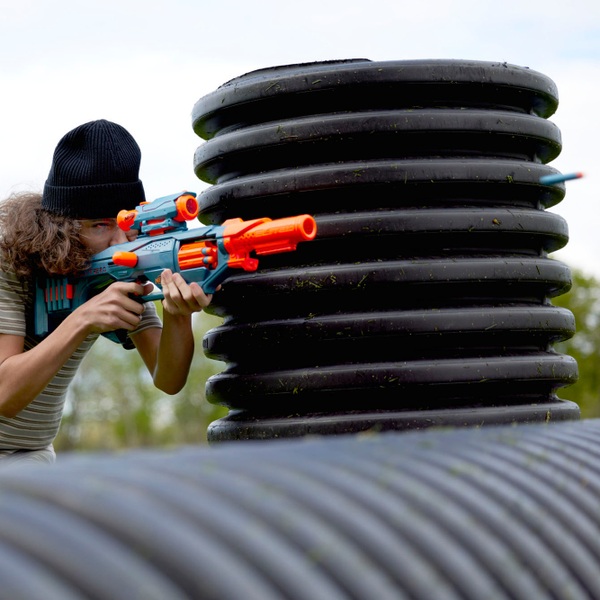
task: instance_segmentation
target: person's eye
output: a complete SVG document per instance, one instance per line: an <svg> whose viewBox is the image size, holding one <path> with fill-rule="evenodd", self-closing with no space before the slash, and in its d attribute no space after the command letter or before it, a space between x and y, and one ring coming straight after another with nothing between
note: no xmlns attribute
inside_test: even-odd
<svg viewBox="0 0 600 600"><path fill-rule="evenodd" d="M109 222L96 222L93 226L94 228L104 230L114 229L117 226L113 223Z"/></svg>

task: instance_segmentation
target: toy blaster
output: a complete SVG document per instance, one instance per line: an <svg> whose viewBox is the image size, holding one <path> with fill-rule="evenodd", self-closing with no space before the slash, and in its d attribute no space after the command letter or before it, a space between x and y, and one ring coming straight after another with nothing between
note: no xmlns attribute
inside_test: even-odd
<svg viewBox="0 0 600 600"><path fill-rule="evenodd" d="M236 270L256 271L260 261L255 257L297 250L297 243L312 240L316 235L316 222L310 214L272 220L268 218L250 220L230 219L219 225L188 228L187 222L196 218L199 212L199 205L194 192L185 192L160 198L137 206L134 210L122 210L117 217L118 226L125 231L138 230L138 237L133 241L113 246L93 256L88 269L80 275L73 277L48 277L38 280L36 287L35 316L35 334L42 337L54 328L53 323L58 322L89 299L116 281L145 283L149 281L156 285L153 292L139 299L143 302L162 300L161 273L166 268L180 273L188 283L197 282L209 295ZM105 337L124 344L121 332L108 332Z"/></svg>

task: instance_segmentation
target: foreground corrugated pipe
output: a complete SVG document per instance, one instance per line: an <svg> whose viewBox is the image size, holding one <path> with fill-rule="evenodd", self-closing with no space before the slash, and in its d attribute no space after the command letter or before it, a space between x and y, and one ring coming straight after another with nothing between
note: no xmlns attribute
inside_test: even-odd
<svg viewBox="0 0 600 600"><path fill-rule="evenodd" d="M214 447L190 448L164 453L152 451L113 456L63 456L56 465L0 469L0 598L13 600L126 599L304 599L308 600L363 599L567 599L600 598L600 419L575 422L388 433L256 442L232 442Z"/></svg>

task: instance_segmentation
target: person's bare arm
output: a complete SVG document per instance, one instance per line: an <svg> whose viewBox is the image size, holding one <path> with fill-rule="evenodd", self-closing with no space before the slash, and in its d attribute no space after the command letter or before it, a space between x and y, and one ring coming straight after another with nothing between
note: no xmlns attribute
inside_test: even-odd
<svg viewBox="0 0 600 600"><path fill-rule="evenodd" d="M143 311L143 306L131 298L130 294L143 294L143 288L136 283L118 283L112 285L104 291L76 309L49 335L32 349L24 352L24 337L15 335L0 334L0 416L13 417L39 395L88 335L123 328L131 331L138 325Z"/></svg>
<svg viewBox="0 0 600 600"><path fill-rule="evenodd" d="M131 336L152 377L156 387L169 394L174 394L180 391L186 383L195 347L192 325L192 313L200 311L210 303L213 295L206 295L197 283L187 284L179 273L174 274L169 270L165 270L161 276L163 293L163 330L155 328L149 329Z"/></svg>

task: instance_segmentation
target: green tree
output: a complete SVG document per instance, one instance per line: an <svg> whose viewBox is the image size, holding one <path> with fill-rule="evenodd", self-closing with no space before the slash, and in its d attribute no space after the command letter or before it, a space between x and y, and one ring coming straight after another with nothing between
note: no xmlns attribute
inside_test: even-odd
<svg viewBox="0 0 600 600"><path fill-rule="evenodd" d="M582 418L594 418L600 416L600 369L598 368L600 360L600 282L595 278L575 269L572 273L572 286L569 292L554 299L552 304L569 309L573 313L576 323L576 334L570 339L559 343L554 346L555 350L561 353L569 355L577 360L579 372L579 378L577 382L561 391L559 395L564 398L576 402L581 408Z"/></svg>

